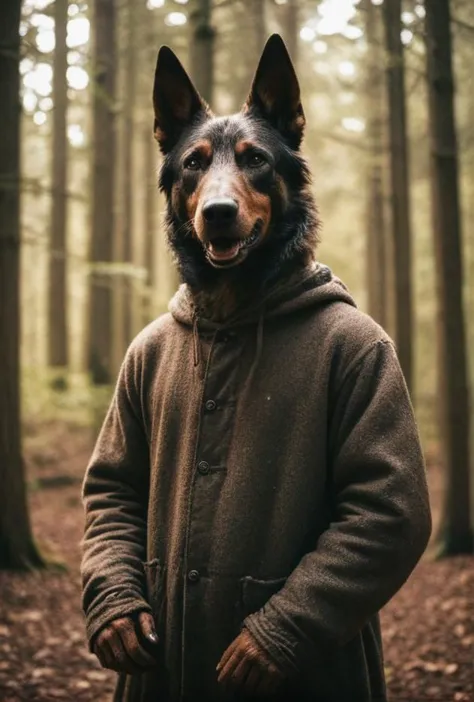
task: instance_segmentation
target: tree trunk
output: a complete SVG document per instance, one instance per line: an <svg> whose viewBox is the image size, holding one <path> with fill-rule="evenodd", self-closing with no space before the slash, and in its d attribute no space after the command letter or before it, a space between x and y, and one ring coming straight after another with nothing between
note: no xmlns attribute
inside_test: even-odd
<svg viewBox="0 0 474 702"><path fill-rule="evenodd" d="M137 78L135 71L135 41L136 41L134 0L128 0L127 36L126 55L125 78L124 123L123 143L124 155L123 213L123 261L131 267L133 262L133 176L134 112L136 93L135 86ZM126 274L123 279L125 300L124 309L124 325L125 341L127 346L131 342L133 333L132 314L134 295L134 289L133 280L130 274Z"/></svg>
<svg viewBox="0 0 474 702"><path fill-rule="evenodd" d="M114 300L115 305L113 338L114 352L116 359L115 367L119 367L127 348L133 337L133 308L135 300L135 287L131 272L133 260L133 182L134 114L137 91L135 86L137 78L135 71L136 11L133 0L127 0L123 24L125 37L125 45L123 69L118 73L122 89L121 101L122 109L120 124L120 162L117 167L120 172L117 184L120 198L118 227L116 227L115 256L116 260L125 264L124 272L116 279L114 287L115 291Z"/></svg>
<svg viewBox="0 0 474 702"><path fill-rule="evenodd" d="M385 241L386 234L384 212L384 159L385 155L383 101L384 93L381 42L381 23L380 8L375 6L368 0L364 5L366 38L368 49L365 93L366 97L366 128L368 149L367 180L367 252L366 261L367 271L368 313L385 329L387 325L387 277L386 273L387 257Z"/></svg>
<svg viewBox="0 0 474 702"><path fill-rule="evenodd" d="M474 543L473 528L470 518L469 386L466 355L466 343L462 293L463 287L461 223L458 175L458 160L454 108L454 94L449 0L430 0L426 5L426 43L429 104L433 229L434 235L438 298L439 380L439 397L446 481L442 535L442 552L447 555L473 552Z"/></svg>
<svg viewBox="0 0 474 702"><path fill-rule="evenodd" d="M190 15L190 22L192 30L190 53L190 59L191 73L193 81L201 95L209 104L212 104L213 92L213 60L215 31L211 24L211 0L198 0L195 4L196 8Z"/></svg>
<svg viewBox="0 0 474 702"><path fill-rule="evenodd" d="M57 0L54 4L55 34L55 48L53 66L53 133L52 178L51 241L49 268L48 326L49 330L48 362L50 366L56 369L63 376L55 378L55 382L65 382L65 374L68 364L67 311L67 268L66 245L67 215L67 135L66 131L67 117L67 47L66 43L68 12L68 0Z"/></svg>
<svg viewBox="0 0 474 702"><path fill-rule="evenodd" d="M89 319L89 367L94 385L109 384L112 379L112 347L113 281L111 276L113 256L115 159L115 119L116 21L115 0L95 0L93 26L95 30L93 49L93 69L92 74L94 79L93 100L92 220Z"/></svg>
<svg viewBox="0 0 474 702"><path fill-rule="evenodd" d="M19 29L21 4L20 0L10 0L0 5L0 233L0 568L28 568L41 566L43 562L34 544L29 520L23 462L21 450L20 371L20 229L19 214L20 192L20 153L19 134L21 110L19 96L19 72L20 44Z"/></svg>
<svg viewBox="0 0 474 702"><path fill-rule="evenodd" d="M144 263L147 270L147 298L145 307L146 313L146 324L154 318L153 292L156 285L156 239L157 235L155 224L156 201L158 197L155 156L157 149L148 124L143 130L143 177L145 185L144 208L144 224L145 244L144 249L145 259Z"/></svg>
<svg viewBox="0 0 474 702"><path fill-rule="evenodd" d="M385 28L385 42L387 55L386 64L389 125L392 227L395 275L395 339L401 365L409 389L412 389L412 295L411 242L408 157L404 59L401 37L401 0L390 0L382 3Z"/></svg>
<svg viewBox="0 0 474 702"><path fill-rule="evenodd" d="M286 7L285 35L284 36L288 49L292 61L296 68L298 61L298 39L299 35L298 12L298 0L288 0Z"/></svg>
<svg viewBox="0 0 474 702"><path fill-rule="evenodd" d="M267 38L266 21L266 0L253 0L252 5L252 14L255 24L255 57L252 57L252 61L255 61L255 65L257 64L264 47Z"/></svg>

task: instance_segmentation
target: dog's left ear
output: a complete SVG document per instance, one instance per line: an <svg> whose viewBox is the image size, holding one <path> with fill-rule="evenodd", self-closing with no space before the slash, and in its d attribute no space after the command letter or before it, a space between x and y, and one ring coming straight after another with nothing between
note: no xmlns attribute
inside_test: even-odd
<svg viewBox="0 0 474 702"><path fill-rule="evenodd" d="M274 34L268 40L263 51L253 82L249 96L244 106L244 111L256 112L269 121L287 140L292 148L298 149L302 140L305 123L305 117L300 98L300 90L298 80L288 52L282 39L278 34Z"/></svg>
<svg viewBox="0 0 474 702"><path fill-rule="evenodd" d="M200 117L204 118L211 114L208 106L201 98L188 75L179 60L171 49L166 46L162 46L158 54L153 91L153 102L155 118L154 123L154 134L162 152L166 154L173 148L178 141L183 131Z"/></svg>

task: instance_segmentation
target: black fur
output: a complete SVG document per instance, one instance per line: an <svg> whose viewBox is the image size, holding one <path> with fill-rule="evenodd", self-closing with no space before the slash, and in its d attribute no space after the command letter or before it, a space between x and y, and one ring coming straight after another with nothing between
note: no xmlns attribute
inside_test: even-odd
<svg viewBox="0 0 474 702"><path fill-rule="evenodd" d="M187 102L193 105L188 124L184 124L173 144L163 139L160 145L165 154L160 173L160 189L165 193L167 201L166 221L168 241L175 255L181 278L195 291L210 290L224 281L233 286L256 290L269 285L273 280L300 265L313 259L318 241L318 221L316 205L310 190L310 170L299 150L302 128L299 135L282 125L289 125L290 115L286 103L281 99L271 106L271 113L263 108L262 102L254 96L260 82L264 81L264 52L247 104L241 113L227 117L213 117L207 108L194 92ZM246 171L252 188L271 197L270 227L262 245L255 248L239 265L226 269L214 268L207 259L203 246L193 232L193 222L188 220L186 201L197 187L198 177L183 168L183 163L192 151L193 145L205 139L212 144L212 162L206 165L207 173L214 169L217 178L221 168L246 168L246 163L239 163L235 153L235 145L243 139L250 141L266 156L266 167ZM268 41L283 47L282 59L286 67L290 59L282 42ZM294 116L303 116L298 90ZM284 120L278 118L278 109L285 110ZM189 90L189 86L183 77L183 90ZM284 193L278 182L278 176L284 183ZM158 64L156 81L160 81ZM277 107L284 103L286 107Z"/></svg>

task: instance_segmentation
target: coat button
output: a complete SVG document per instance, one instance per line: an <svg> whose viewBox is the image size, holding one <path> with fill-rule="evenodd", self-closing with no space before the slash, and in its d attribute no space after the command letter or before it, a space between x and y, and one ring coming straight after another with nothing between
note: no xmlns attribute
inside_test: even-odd
<svg viewBox="0 0 474 702"><path fill-rule="evenodd" d="M199 581L200 577L200 575L198 571L193 569L194 570L190 570L188 574L188 580L191 582L195 583Z"/></svg>
<svg viewBox="0 0 474 702"><path fill-rule="evenodd" d="M214 411L216 409L217 405L215 401L211 399L210 399L206 401L205 406L206 410L210 411Z"/></svg>
<svg viewBox="0 0 474 702"><path fill-rule="evenodd" d="M210 470L210 466L208 462L206 461L200 461L198 464L198 470L200 474L204 475L208 474Z"/></svg>

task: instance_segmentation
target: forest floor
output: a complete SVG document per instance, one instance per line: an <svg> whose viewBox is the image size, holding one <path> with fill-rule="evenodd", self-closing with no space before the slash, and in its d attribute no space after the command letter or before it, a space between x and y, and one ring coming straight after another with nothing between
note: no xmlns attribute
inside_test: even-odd
<svg viewBox="0 0 474 702"><path fill-rule="evenodd" d="M84 638L84 625L80 604L79 563L83 521L80 493L80 485L91 447L91 431L51 422L48 426L26 426L25 448L31 491L32 522L36 537L43 549L67 567L32 574L0 573L0 702L20 702L24 701L53 702L57 700L99 702L110 700L115 675L101 668L93 655L89 654ZM382 622L385 646L386 670L391 702L473 702L474 695L474 557L457 557L436 562L426 558L418 566L407 583L382 612ZM438 521L441 490L440 470L434 460L427 461L435 525Z"/></svg>

